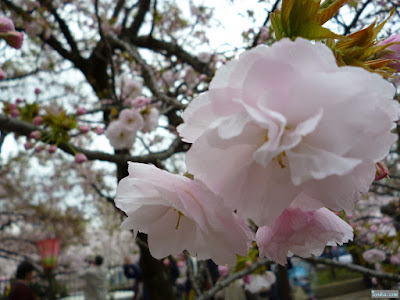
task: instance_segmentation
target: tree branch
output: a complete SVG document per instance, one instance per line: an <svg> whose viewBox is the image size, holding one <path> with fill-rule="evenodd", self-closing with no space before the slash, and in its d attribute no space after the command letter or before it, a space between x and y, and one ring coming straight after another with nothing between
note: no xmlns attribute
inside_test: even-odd
<svg viewBox="0 0 400 300"><path fill-rule="evenodd" d="M209 290L201 295L201 296L196 299L198 300L204 300L211 299L216 293L229 285L234 281L243 277L255 271L259 268L271 262L268 258L264 258L260 260L240 271L230 275L223 279L217 282L214 287Z"/></svg>
<svg viewBox="0 0 400 300"><path fill-rule="evenodd" d="M163 151L153 153L141 156L132 156L129 154L109 154L104 152L87 150L73 145L71 144L61 143L57 146L65 152L74 155L78 152L85 154L89 160L98 160L111 162L123 165L128 161L143 163L156 163L161 160L167 159L172 155L178 152L183 152L189 150L189 144L182 142L178 136L173 142L169 148ZM30 123L9 117L3 114L0 114L0 131L14 132L20 135L29 136L31 132L39 129Z"/></svg>

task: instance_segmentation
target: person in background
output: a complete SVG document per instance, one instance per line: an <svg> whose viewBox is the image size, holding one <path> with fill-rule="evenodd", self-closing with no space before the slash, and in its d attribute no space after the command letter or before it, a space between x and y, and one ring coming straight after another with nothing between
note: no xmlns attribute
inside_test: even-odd
<svg viewBox="0 0 400 300"><path fill-rule="evenodd" d="M28 261L24 261L17 267L16 279L12 286L8 299L11 300L35 300L37 299L29 285L29 283L33 277L35 269L33 265Z"/></svg>
<svg viewBox="0 0 400 300"><path fill-rule="evenodd" d="M106 300L108 291L107 284L107 270L102 266L103 262L103 256L97 255L92 263L91 261L88 268L81 272L80 277L85 280L85 285L84 290L85 300Z"/></svg>
<svg viewBox="0 0 400 300"><path fill-rule="evenodd" d="M125 257L124 260L124 273L127 278L135 280L133 288L134 294L133 300L142 299L148 299L147 294L144 290L144 287L142 277L142 273L140 268L139 265L132 263L131 259L129 257Z"/></svg>

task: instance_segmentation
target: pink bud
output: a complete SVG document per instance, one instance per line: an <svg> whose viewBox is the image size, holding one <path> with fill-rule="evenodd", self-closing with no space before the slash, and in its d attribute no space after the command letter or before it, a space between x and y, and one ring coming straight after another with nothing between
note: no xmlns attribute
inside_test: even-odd
<svg viewBox="0 0 400 300"><path fill-rule="evenodd" d="M36 130L30 133L30 137L36 140L40 139L41 134L40 131Z"/></svg>
<svg viewBox="0 0 400 300"><path fill-rule="evenodd" d="M168 258L165 258L163 261L164 266L167 266L167 268L170 264L170 262Z"/></svg>
<svg viewBox="0 0 400 300"><path fill-rule="evenodd" d="M245 263L246 267L247 267L251 265L253 263L250 261L246 261L246 265Z"/></svg>
<svg viewBox="0 0 400 300"><path fill-rule="evenodd" d="M76 153L75 158L75 162L80 164L81 163L86 162L88 160L85 154L81 153Z"/></svg>
<svg viewBox="0 0 400 300"><path fill-rule="evenodd" d="M55 153L58 147L55 145L51 145L48 150L49 153L51 154Z"/></svg>
<svg viewBox="0 0 400 300"><path fill-rule="evenodd" d="M18 117L20 115L20 111L19 113L18 109L13 109L12 111L11 109L10 115L13 117Z"/></svg>
<svg viewBox="0 0 400 300"><path fill-rule="evenodd" d="M40 88L35 88L34 91L35 94L37 95L41 93L42 92Z"/></svg>
<svg viewBox="0 0 400 300"><path fill-rule="evenodd" d="M228 273L228 266L224 265L218 265L218 270L221 277L223 277L227 275Z"/></svg>
<svg viewBox="0 0 400 300"><path fill-rule="evenodd" d="M33 148L33 144L29 142L27 142L24 144L24 148L27 150L32 149Z"/></svg>
<svg viewBox="0 0 400 300"><path fill-rule="evenodd" d="M79 127L81 132L84 133L88 133L90 131L90 127L86 125L80 125L80 127Z"/></svg>
<svg viewBox="0 0 400 300"><path fill-rule="evenodd" d="M9 46L10 46L16 49L20 49L22 47L23 39L23 33L21 32L13 31L6 33L5 39Z"/></svg>
<svg viewBox="0 0 400 300"><path fill-rule="evenodd" d="M104 133L105 131L103 127L99 126L95 128L94 131L96 134L100 135Z"/></svg>
<svg viewBox="0 0 400 300"><path fill-rule="evenodd" d="M192 96L193 94L193 90L192 89L188 89L187 92L187 93L188 96Z"/></svg>
<svg viewBox="0 0 400 300"><path fill-rule="evenodd" d="M0 68L0 80L3 80L6 76L3 70Z"/></svg>
<svg viewBox="0 0 400 300"><path fill-rule="evenodd" d="M388 170L387 166L380 162L377 162L375 166L376 168L375 181L378 181L388 176Z"/></svg>
<svg viewBox="0 0 400 300"><path fill-rule="evenodd" d="M370 231L373 232L377 232L378 231L378 227L375 225L371 225L370 227Z"/></svg>
<svg viewBox="0 0 400 300"><path fill-rule="evenodd" d="M200 74L199 78L201 81L205 81L207 79L207 75L203 74Z"/></svg>
<svg viewBox="0 0 400 300"><path fill-rule="evenodd" d="M250 274L248 275L246 275L242 278L244 283L248 285L249 284L250 284L252 277L252 275Z"/></svg>
<svg viewBox="0 0 400 300"><path fill-rule="evenodd" d="M43 122L43 118L40 116L36 116L33 120L33 124L36 126L41 125Z"/></svg>
<svg viewBox="0 0 400 300"><path fill-rule="evenodd" d="M151 103L151 99L147 97L144 97L140 96L138 97L137 97L131 101L131 105L135 108L140 108L145 106Z"/></svg>
<svg viewBox="0 0 400 300"><path fill-rule="evenodd" d="M35 148L35 152L39 153L40 152L44 149L43 148L42 146L36 146Z"/></svg>
<svg viewBox="0 0 400 300"><path fill-rule="evenodd" d="M87 111L86 108L82 107L78 107L77 110L77 115L81 115L86 114Z"/></svg>
<svg viewBox="0 0 400 300"><path fill-rule="evenodd" d="M17 104L19 104L25 101L19 98L17 98L16 101Z"/></svg>
<svg viewBox="0 0 400 300"><path fill-rule="evenodd" d="M0 33L6 33L11 31L15 31L15 28L12 20L8 18L4 17L1 17L0 20Z"/></svg>
<svg viewBox="0 0 400 300"><path fill-rule="evenodd" d="M177 264L178 268L183 268L185 264L183 261L178 261Z"/></svg>

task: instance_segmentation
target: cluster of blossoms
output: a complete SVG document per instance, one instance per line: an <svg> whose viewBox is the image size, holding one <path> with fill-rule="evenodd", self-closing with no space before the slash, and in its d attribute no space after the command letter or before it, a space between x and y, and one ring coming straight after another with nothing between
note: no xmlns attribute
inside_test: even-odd
<svg viewBox="0 0 400 300"><path fill-rule="evenodd" d="M142 96L143 85L139 82L126 76L122 76L120 83L121 90L120 97L124 100L124 104L129 107L122 110L119 114L117 120L111 121L105 132L106 137L108 138L111 145L116 150L127 149L131 149L136 139L138 130L144 133L155 130L158 126L159 112L155 106L151 104L151 99Z"/></svg>
<svg viewBox="0 0 400 300"><path fill-rule="evenodd" d="M0 39L4 39L6 41L8 45L16 49L20 49L22 45L23 41L23 33L15 30L14 24L12 20L8 18L4 17L0 17ZM0 80L4 79L5 77L5 73L0 68Z"/></svg>
<svg viewBox="0 0 400 300"><path fill-rule="evenodd" d="M286 263L287 256L296 255L303 257L321 254L325 246L345 243L353 238L353 229L332 211L351 212L355 204L368 190L376 175L375 164L383 159L396 139L396 135L391 133L400 111L398 103L393 101L394 87L380 76L361 68L348 66L339 67L331 50L325 45L298 38L294 41L284 38L270 47L260 45L244 53L236 60L231 60L217 71L207 91L194 99L183 113L184 123L177 128L183 140L193 144L185 157L189 176L172 175L153 166L129 163L129 176L120 181L115 202L129 216L121 225L125 228L147 233L150 251L154 257L160 258L186 250L200 259L212 258L218 264L235 263L235 254L245 255L252 242L256 240L260 255L282 264ZM246 224L249 219L258 227L255 235Z"/></svg>

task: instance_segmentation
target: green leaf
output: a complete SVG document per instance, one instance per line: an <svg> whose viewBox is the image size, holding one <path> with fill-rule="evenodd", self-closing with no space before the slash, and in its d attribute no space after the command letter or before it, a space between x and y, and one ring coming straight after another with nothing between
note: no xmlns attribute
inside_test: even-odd
<svg viewBox="0 0 400 300"><path fill-rule="evenodd" d="M348 0L327 0L322 4L316 18L316 21L321 25L325 23L331 19L334 15L338 13L339 9L345 4L346 4Z"/></svg>
<svg viewBox="0 0 400 300"><path fill-rule="evenodd" d="M314 21L309 21L303 24L302 24L298 31L298 36L309 39L314 39L316 40L329 38L334 39L344 39L345 37L336 34L328 29L323 27L319 24Z"/></svg>

